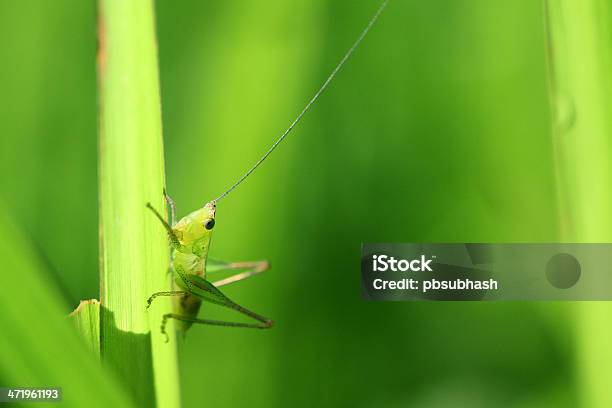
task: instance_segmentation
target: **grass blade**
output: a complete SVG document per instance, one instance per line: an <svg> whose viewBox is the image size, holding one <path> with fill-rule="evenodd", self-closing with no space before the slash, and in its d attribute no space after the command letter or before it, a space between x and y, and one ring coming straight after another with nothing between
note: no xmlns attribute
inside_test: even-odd
<svg viewBox="0 0 612 408"><path fill-rule="evenodd" d="M554 123L553 134L556 152L557 174L561 213L561 240L572 242L612 242L612 191L612 163L610 157L612 146L612 40L610 29L612 18L610 3L605 0L545 0L547 22L551 84L551 96ZM609 385L612 381L609 368L612 364L612 330L609 323L612 317L612 305L608 302L584 302L576 305L577 319L577 361L583 407L612 406L612 395L609 391Z"/></svg>
<svg viewBox="0 0 612 408"><path fill-rule="evenodd" d="M70 318L81 335L92 354L99 357L100 355L100 306L99 301L93 299L91 300L81 301L78 307L70 314Z"/></svg>
<svg viewBox="0 0 612 408"><path fill-rule="evenodd" d="M164 165L153 2L149 0L120 1L116 0L100 0L99 34L101 46L98 59L100 95L100 144L99 149L101 261L101 350L103 361L115 369L139 406L179 407L179 392L175 337L167 345L159 332L162 315L172 309L170 299L159 300L147 313L145 306L147 297L155 291L170 289L170 277L167 273L168 263L168 244L162 226L144 206L148 201L159 210L163 210Z"/></svg>

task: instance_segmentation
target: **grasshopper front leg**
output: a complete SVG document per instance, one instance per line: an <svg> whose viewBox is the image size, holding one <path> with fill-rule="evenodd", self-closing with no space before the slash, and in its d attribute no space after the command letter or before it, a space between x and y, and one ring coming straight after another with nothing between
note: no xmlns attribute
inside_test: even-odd
<svg viewBox="0 0 612 408"><path fill-rule="evenodd" d="M150 209L162 224L164 228L165 228L172 246L177 249L181 247L181 244L178 237L173 229L156 209L148 202L145 206Z"/></svg>
<svg viewBox="0 0 612 408"><path fill-rule="evenodd" d="M165 187L163 190L163 194L170 212L170 224L173 228L174 227L176 223L176 206L175 202L167 193Z"/></svg>
<svg viewBox="0 0 612 408"><path fill-rule="evenodd" d="M166 230L171 244L173 248L179 250L182 246L177 235L177 232L168 224L157 210L148 202L145 207L149 208L162 224ZM189 286L191 285L185 276L185 271L184 271L178 267L175 267L175 270L184 282ZM174 205L172 199L166 195L166 198L172 206ZM164 192L165 195L165 189Z"/></svg>

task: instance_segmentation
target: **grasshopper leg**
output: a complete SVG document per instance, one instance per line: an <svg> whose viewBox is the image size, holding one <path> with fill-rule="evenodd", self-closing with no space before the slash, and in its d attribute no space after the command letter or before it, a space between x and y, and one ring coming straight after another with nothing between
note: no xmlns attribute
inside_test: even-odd
<svg viewBox="0 0 612 408"><path fill-rule="evenodd" d="M272 327L273 321L265 317L251 311L235 303L229 307L235 310L252 318L262 323L255 326L255 327L260 328L268 328ZM240 325L235 327L241 327ZM249 327L248 325L244 327Z"/></svg>
<svg viewBox="0 0 612 408"><path fill-rule="evenodd" d="M161 327L161 333L166 336L166 343L169 339L166 329L167 322L170 318L190 323L212 325L216 326L244 328L263 329L271 328L273 324L272 320L266 319L260 316L257 316L263 319L260 323L247 323L233 322L195 318L174 313L168 313L163 316Z"/></svg>
<svg viewBox="0 0 612 408"><path fill-rule="evenodd" d="M222 267L213 273L231 270L245 270L222 279L212 282L214 286L219 287L238 282L264 272L269 269L269 261L254 261L250 262L224 262ZM212 261L216 263L221 261Z"/></svg>
<svg viewBox="0 0 612 408"><path fill-rule="evenodd" d="M162 292L157 292L152 295L148 298L147 303L146 309L148 309L151 305L154 299L160 296L183 296L188 294L188 292L182 291L160 291Z"/></svg>
<svg viewBox="0 0 612 408"><path fill-rule="evenodd" d="M164 188L163 190L163 194L165 198L167 205L170 210L170 224L173 228L176 223L176 206L175 202L167 193L166 189Z"/></svg>
<svg viewBox="0 0 612 408"><path fill-rule="evenodd" d="M183 268L177 265L174 269L176 272L180 277L183 282L187 287L190 290L192 290L193 286L191 282L187 279L186 275L184 272Z"/></svg>
<svg viewBox="0 0 612 408"><path fill-rule="evenodd" d="M168 319L172 318L183 322L213 325L219 326L248 328L265 329L272 327L273 321L254 312L234 302L228 298L211 283L197 275L190 276L197 284L197 290L193 292L190 288L185 292L181 292L187 295L192 295L197 302L199 308L199 302L204 301L208 302L232 309L257 321L259 323L249 323L233 322L204 319L198 319L193 315L185 314L169 313L164 315L161 324L161 331L166 337L166 341L168 341L168 336L166 332L166 327ZM164 292L171 296L178 292ZM164 291L159 294L163 295ZM195 313L198 313L196 308Z"/></svg>
<svg viewBox="0 0 612 408"><path fill-rule="evenodd" d="M172 245L176 248L179 248L181 245L179 240L175 232L172 228L165 220L157 210L149 203L148 204L147 202L146 207L150 209L162 224L166 230L167 232Z"/></svg>

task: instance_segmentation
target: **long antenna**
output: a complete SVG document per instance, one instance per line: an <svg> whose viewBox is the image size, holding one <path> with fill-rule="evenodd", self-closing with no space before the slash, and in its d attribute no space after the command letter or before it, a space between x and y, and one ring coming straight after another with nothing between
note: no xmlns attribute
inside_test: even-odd
<svg viewBox="0 0 612 408"><path fill-rule="evenodd" d="M359 36L343 57L338 64L302 111L280 137L276 140L262 157L241 177L227 190L212 202L218 202L230 193L263 163L263 162L277 147L293 129L328 86L342 67L362 41L374 24L386 6L389 0L384 0Z"/></svg>

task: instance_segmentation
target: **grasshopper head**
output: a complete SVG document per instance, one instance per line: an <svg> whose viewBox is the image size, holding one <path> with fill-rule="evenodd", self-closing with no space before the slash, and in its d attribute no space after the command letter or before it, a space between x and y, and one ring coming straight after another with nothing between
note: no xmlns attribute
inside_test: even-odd
<svg viewBox="0 0 612 408"><path fill-rule="evenodd" d="M187 246L203 239L210 239L215 223L215 217L216 207L214 202L209 202L203 207L189 214L180 220L173 228L182 244Z"/></svg>

